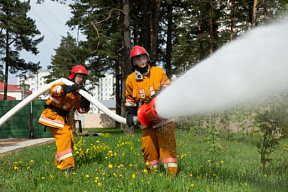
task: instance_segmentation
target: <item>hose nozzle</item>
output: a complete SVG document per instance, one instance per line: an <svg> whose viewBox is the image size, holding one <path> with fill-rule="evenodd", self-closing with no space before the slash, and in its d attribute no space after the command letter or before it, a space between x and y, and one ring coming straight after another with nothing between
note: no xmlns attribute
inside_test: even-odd
<svg viewBox="0 0 288 192"><path fill-rule="evenodd" d="M137 116L140 123L146 127L149 127L157 124L164 120L165 119L160 118L157 113L155 109L155 102L156 96L150 103L141 105L138 109L137 112Z"/></svg>

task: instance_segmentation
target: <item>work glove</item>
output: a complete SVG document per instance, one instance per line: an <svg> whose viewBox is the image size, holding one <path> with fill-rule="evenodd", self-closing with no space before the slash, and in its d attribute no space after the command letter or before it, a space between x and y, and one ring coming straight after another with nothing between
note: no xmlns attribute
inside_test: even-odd
<svg viewBox="0 0 288 192"><path fill-rule="evenodd" d="M136 116L137 118L137 109L139 108L131 106L126 106L127 115L126 120L126 124L127 122L128 127L130 127L134 125L135 125L134 122L133 117Z"/></svg>
<svg viewBox="0 0 288 192"><path fill-rule="evenodd" d="M90 104L90 103L85 97L81 96L80 107L81 108L85 109L85 110L89 108Z"/></svg>
<svg viewBox="0 0 288 192"><path fill-rule="evenodd" d="M141 123L139 121L137 116L133 116L133 121L134 125L139 126L141 126Z"/></svg>
<svg viewBox="0 0 288 192"><path fill-rule="evenodd" d="M64 85L60 85L62 86L64 95L71 92L75 91L79 89L83 89L85 87L83 85L77 84L70 85L62 84Z"/></svg>

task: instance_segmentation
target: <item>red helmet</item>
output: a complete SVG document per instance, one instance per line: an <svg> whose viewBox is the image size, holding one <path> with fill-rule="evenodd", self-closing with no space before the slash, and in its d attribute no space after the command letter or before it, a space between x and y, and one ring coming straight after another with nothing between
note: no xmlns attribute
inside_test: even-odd
<svg viewBox="0 0 288 192"><path fill-rule="evenodd" d="M144 54L147 55L149 61L150 59L149 54L145 49L145 48L141 46L135 45L131 51L130 52L130 59L133 65L133 63L132 58L136 56Z"/></svg>
<svg viewBox="0 0 288 192"><path fill-rule="evenodd" d="M78 66L74 66L71 71L68 79L73 80L75 76L75 74L79 74L78 73L87 75L88 74L87 71L84 66L80 65L76 65Z"/></svg>

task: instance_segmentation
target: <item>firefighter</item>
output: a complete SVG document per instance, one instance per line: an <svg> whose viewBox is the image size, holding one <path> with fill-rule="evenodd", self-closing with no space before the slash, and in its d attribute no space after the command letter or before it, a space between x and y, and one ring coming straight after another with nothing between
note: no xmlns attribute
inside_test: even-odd
<svg viewBox="0 0 288 192"><path fill-rule="evenodd" d="M125 94L126 98L126 110L127 114L126 121L129 129L134 131L134 126L139 123L137 116L137 110L140 105L149 102L159 93L160 89L167 87L170 83L170 81L163 70L160 68L153 65L156 63L151 61L148 53L143 47L137 45L133 47L130 53L130 60L132 64L134 72L127 77L126 84L126 90ZM144 127L142 131L142 148L141 148L148 171L154 170L155 172L159 163L159 159L160 157L168 175L175 175L178 169L176 149L175 130L174 122L168 122L156 128L150 127Z"/></svg>
<svg viewBox="0 0 288 192"><path fill-rule="evenodd" d="M55 158L54 164L58 169L63 170L73 171L75 168L75 164L73 156L72 151L74 145L73 128L73 122L69 113L76 110L80 113L87 113L90 109L90 102L75 91L81 89L85 90L84 85L87 74L87 70L81 65L77 65L72 68L70 75L68 79L75 83L72 85L67 85L63 83L59 83L51 85L51 93L49 98L46 102L45 108L40 117L38 122L46 127L50 127L49 128L55 139L57 150Z"/></svg>

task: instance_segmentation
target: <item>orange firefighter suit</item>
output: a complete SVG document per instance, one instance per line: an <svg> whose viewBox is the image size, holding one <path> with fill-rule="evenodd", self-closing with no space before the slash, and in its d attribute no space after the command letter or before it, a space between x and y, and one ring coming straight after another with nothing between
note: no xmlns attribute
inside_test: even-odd
<svg viewBox="0 0 288 192"><path fill-rule="evenodd" d="M174 122L170 122L155 128L151 127L147 127L143 129L142 136L142 150L146 164L149 164L149 168L156 169L159 163L159 158L161 158L164 168L168 171L168 175L172 175L176 174L178 169L176 147L175 133L175 129ZM161 87L165 87L169 85L170 81L163 70L159 67L153 66L148 65L149 68L147 74L142 74L137 70L129 75L126 81L126 109L133 108L134 112L142 104L145 102L149 102L154 95L159 91ZM129 112L127 109L127 114L129 117Z"/></svg>
<svg viewBox="0 0 288 192"><path fill-rule="evenodd" d="M62 87L63 83L59 83L51 86L51 93L49 98L46 103L45 108L40 117L38 122L43 125L49 127L49 128L55 139L56 146L57 148L57 152L55 157L55 161L54 165L61 170L67 169L71 167L75 167L75 164L73 156L72 151L74 145L73 128L73 123L69 112L77 110L80 113L85 113L89 111L90 107L88 109L84 109L80 107L81 96L75 91L65 94L63 93L63 89Z"/></svg>

